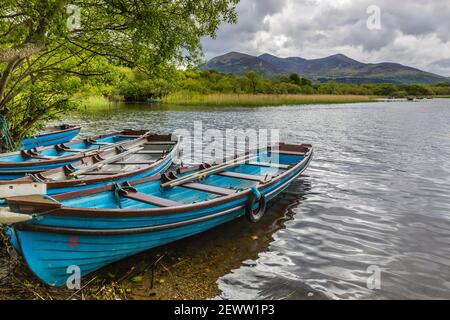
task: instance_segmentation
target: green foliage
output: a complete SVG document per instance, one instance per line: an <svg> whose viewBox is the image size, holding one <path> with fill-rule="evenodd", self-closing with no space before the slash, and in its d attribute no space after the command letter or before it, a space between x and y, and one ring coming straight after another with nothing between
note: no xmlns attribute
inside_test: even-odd
<svg viewBox="0 0 450 320"><path fill-rule="evenodd" d="M221 22L236 22L235 6L239 0L186 0L168 1L142 0L138 2L130 0L2 0L0 6L0 113L7 118L13 139L18 140L36 127L37 123L47 120L72 107L71 98L75 92L82 91L86 94L114 95L119 83L121 88L141 99L166 95L168 84L156 79L166 73L167 66L181 64L186 65L197 63L201 55L201 37L213 36ZM114 68L124 66L139 70L148 77L141 83L125 82L123 73ZM76 10L70 13L70 8L80 8L80 24L67 23L77 20Z"/></svg>
<svg viewBox="0 0 450 320"><path fill-rule="evenodd" d="M433 94L433 91L430 89L424 86L425 85L411 84L413 85L409 85L401 86L401 87L408 95L415 96L428 96Z"/></svg>
<svg viewBox="0 0 450 320"><path fill-rule="evenodd" d="M111 66L103 86L91 84L91 78L86 78L82 84L82 92L91 97L83 99L91 105L96 102L103 103L107 101L145 102L157 100L178 104L214 104L215 99L219 105L231 104L246 105L264 105L264 101L274 105L286 103L331 103L368 101L370 96L395 97L422 97L434 95L450 95L450 84L428 85L361 84L347 84L334 82L314 84L308 79L293 75L276 79L269 80L254 72L249 73L245 76L238 76L211 71L205 71L193 68L189 68L183 71L175 68L166 68L165 77L155 77L137 69ZM98 101L93 96L102 96L107 99ZM83 97L79 93L78 97Z"/></svg>
<svg viewBox="0 0 450 320"><path fill-rule="evenodd" d="M249 71L246 75L247 80L248 82L248 86L249 86L252 93L257 93L260 88L262 84L262 78L257 72L253 71Z"/></svg>
<svg viewBox="0 0 450 320"><path fill-rule="evenodd" d="M373 92L377 95L381 96L385 96L390 97L397 95L398 91L399 91L397 86L390 84L382 84L380 85L375 87Z"/></svg>
<svg viewBox="0 0 450 320"><path fill-rule="evenodd" d="M136 70L134 70L131 75L125 78L119 83L117 93L122 96L123 96L125 101L132 102L147 102L159 99L167 95L172 91L173 87L172 83L165 79L150 79L144 76L144 74Z"/></svg>
<svg viewBox="0 0 450 320"><path fill-rule="evenodd" d="M293 74L290 74L289 78L290 82L295 84L299 86L303 85L302 84L301 79L299 75L295 73L291 73Z"/></svg>
<svg viewBox="0 0 450 320"><path fill-rule="evenodd" d="M441 83L436 85L432 87L432 89L435 95L448 96L450 96L450 82L446 82L448 83Z"/></svg>
<svg viewBox="0 0 450 320"><path fill-rule="evenodd" d="M305 94L309 95L318 94L347 95L364 95L390 97L424 96L439 95L450 95L450 85L446 84L434 85L406 85L384 84L350 84L340 83L333 81L326 83L314 84L308 79L301 77L297 74L270 80L263 77L254 71L250 71L244 76L237 76L230 74L225 74L210 70L189 69L185 71L180 71L176 83L172 88L171 93L177 91L186 94L213 94L217 93L228 94L232 93L239 94Z"/></svg>

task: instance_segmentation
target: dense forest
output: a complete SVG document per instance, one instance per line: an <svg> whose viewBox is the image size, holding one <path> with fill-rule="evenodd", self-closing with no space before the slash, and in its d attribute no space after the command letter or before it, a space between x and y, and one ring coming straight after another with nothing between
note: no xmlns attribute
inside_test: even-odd
<svg viewBox="0 0 450 320"><path fill-rule="evenodd" d="M445 83L434 85L414 84L410 85L396 84L344 84L335 82L321 83L315 83L297 74L270 80L265 78L253 71L248 72L245 76L237 76L229 74L224 74L214 71L204 71L196 69L180 70L173 68L166 71L164 78L152 78L136 69L111 66L109 72L104 77L102 82L90 83L88 77L76 98L81 99L91 96L102 96L111 101L142 102L160 100L169 95L174 94L186 96L195 95L222 94L258 94L281 95L287 94L318 95L356 95L393 97L397 98L412 97L450 96L450 83Z"/></svg>

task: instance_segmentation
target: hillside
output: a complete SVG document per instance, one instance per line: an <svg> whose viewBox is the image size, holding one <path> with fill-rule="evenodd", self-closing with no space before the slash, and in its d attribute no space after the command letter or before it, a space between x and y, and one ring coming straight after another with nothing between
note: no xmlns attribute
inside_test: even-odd
<svg viewBox="0 0 450 320"><path fill-rule="evenodd" d="M199 67L201 70L213 70L224 73L230 73L236 75L243 75L249 71L254 70L268 78L273 78L286 75L292 73L298 73L317 82L326 82L333 80L343 83L401 83L405 84L416 83L426 83L431 84L449 81L447 78L396 63L363 63L350 58L344 55L340 54L318 59L306 59L298 57L281 58L273 55L267 54L256 56L235 52L231 52L224 55L216 57Z"/></svg>
<svg viewBox="0 0 450 320"><path fill-rule="evenodd" d="M282 75L287 74L288 72L258 57L235 52L230 52L230 53L214 58L199 68L203 70L213 70L224 73L230 73L236 75L245 75L249 71L253 70L268 78L271 78Z"/></svg>

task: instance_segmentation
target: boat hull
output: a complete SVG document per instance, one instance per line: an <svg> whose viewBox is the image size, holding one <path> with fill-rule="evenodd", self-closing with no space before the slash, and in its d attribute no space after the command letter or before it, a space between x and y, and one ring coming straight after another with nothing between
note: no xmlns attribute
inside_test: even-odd
<svg viewBox="0 0 450 320"><path fill-rule="evenodd" d="M21 143L21 149L24 150L29 149L46 146L50 146L54 145L68 142L75 138L81 131L81 127L74 127L65 130L61 130L29 138L23 139Z"/></svg>
<svg viewBox="0 0 450 320"><path fill-rule="evenodd" d="M81 276L85 276L107 265L147 250L200 233L231 220L239 216L239 211L227 216L189 226L156 232L123 236L73 236L61 234L53 234L25 231L17 231L19 245L26 261L33 273L47 284L55 286L64 286L71 274L67 272L74 266L80 268Z"/></svg>
<svg viewBox="0 0 450 320"><path fill-rule="evenodd" d="M224 201L213 206L202 208L198 210L181 211L177 213L163 216L138 216L127 218L99 217L88 219L74 215L65 217L46 215L35 220L36 228L29 224L24 227L17 225L14 230L15 237L12 242L20 249L28 265L35 275L49 285L64 286L72 274L73 266L78 267L83 277L107 265L147 250L200 233L245 215L250 196L248 193L240 197L231 197L229 201ZM287 175L261 190L267 202L271 201L288 187L307 167L313 154L301 165ZM253 204L256 208L259 203ZM46 230L46 226L51 226Z"/></svg>

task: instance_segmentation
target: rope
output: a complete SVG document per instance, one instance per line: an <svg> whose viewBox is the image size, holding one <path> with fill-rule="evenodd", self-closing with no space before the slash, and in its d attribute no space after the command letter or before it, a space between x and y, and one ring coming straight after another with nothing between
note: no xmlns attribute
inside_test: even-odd
<svg viewBox="0 0 450 320"><path fill-rule="evenodd" d="M52 197L48 195L43 195L43 199L44 198L53 202L60 204L60 202Z"/></svg>
<svg viewBox="0 0 450 320"><path fill-rule="evenodd" d="M125 182L124 185L117 184L114 184L114 196L117 203L120 209L124 208L122 206L122 205L120 192L127 191L127 190L136 192L136 189L132 186Z"/></svg>
<svg viewBox="0 0 450 320"><path fill-rule="evenodd" d="M120 209L122 209L121 198L119 193L121 189L122 190L121 186L117 184L114 184L114 197L116 201L116 202Z"/></svg>
<svg viewBox="0 0 450 320"><path fill-rule="evenodd" d="M251 187L251 190L253 194L255 197L255 199L259 201L261 199L262 195L256 186L252 186L254 187Z"/></svg>
<svg viewBox="0 0 450 320"><path fill-rule="evenodd" d="M10 134L8 125L6 117L4 115L0 115L0 124L2 135L2 139L6 148L6 150L9 150L13 149L14 145L14 143L12 139Z"/></svg>

